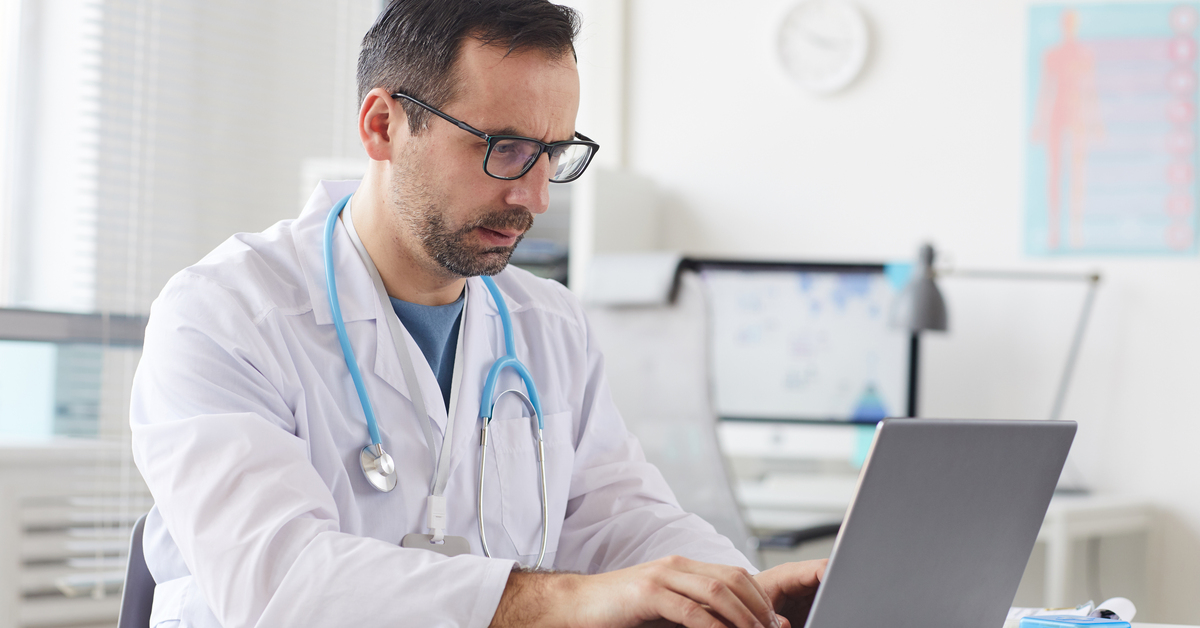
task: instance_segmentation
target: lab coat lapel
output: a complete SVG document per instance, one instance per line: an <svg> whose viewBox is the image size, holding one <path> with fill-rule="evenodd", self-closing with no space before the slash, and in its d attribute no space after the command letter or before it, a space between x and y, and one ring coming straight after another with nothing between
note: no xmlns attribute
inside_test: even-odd
<svg viewBox="0 0 1200 628"><path fill-rule="evenodd" d="M453 479L455 470L462 461L478 454L478 444L480 424L480 405L483 384L487 374L494 362L504 354L502 327L498 311L488 290L479 277L468 278L469 295L464 332L463 355L456 358L464 360L464 368L455 418L456 423L449 475Z"/></svg>
<svg viewBox="0 0 1200 628"><path fill-rule="evenodd" d="M334 204L346 195L354 192L358 186L358 181L322 181L314 191L298 219L293 224L295 246L308 289L310 302L317 325L332 325L333 321L329 304L324 265L323 237L326 219ZM341 222L335 226L333 250L339 300L344 322L374 319L377 308L369 299L371 282Z"/></svg>
<svg viewBox="0 0 1200 628"><path fill-rule="evenodd" d="M369 273L359 256L343 224L339 221L333 232L333 250L339 300L344 323L374 319L376 331L373 372L411 403L411 398L387 323ZM294 226L296 247L307 285L316 324L333 326L325 278L323 240L325 222L334 204L344 196L356 191L359 181L331 182L323 181L314 192ZM421 351L406 331L405 340L414 359L418 380L423 380L423 370L428 372L434 388L427 384L422 387L428 411L440 430L444 427L445 410L439 402L440 392L428 364L421 358ZM395 409L382 405L377 395L371 395L381 430L387 431L388 423L394 424ZM356 353L360 360L369 353L359 348Z"/></svg>
<svg viewBox="0 0 1200 628"><path fill-rule="evenodd" d="M390 328L384 316L395 316L394 310L387 312L381 311L382 304L372 287L371 292L376 308L377 351L374 372L411 402L412 399ZM414 384L420 386L427 416L424 420L432 419L437 431L445 433L446 409L436 377L415 340L400 321L401 333L409 355L413 362L413 367L417 380ZM437 443L429 443L432 448Z"/></svg>

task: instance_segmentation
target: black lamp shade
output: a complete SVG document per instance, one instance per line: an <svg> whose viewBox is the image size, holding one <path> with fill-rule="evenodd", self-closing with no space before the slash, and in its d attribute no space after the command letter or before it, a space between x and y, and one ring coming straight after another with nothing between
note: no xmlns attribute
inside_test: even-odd
<svg viewBox="0 0 1200 628"><path fill-rule="evenodd" d="M892 322L893 326L913 332L934 331L946 331L948 327L948 317L945 302L936 283L933 268L934 250L927 244L922 247L920 269L898 297L893 309Z"/></svg>

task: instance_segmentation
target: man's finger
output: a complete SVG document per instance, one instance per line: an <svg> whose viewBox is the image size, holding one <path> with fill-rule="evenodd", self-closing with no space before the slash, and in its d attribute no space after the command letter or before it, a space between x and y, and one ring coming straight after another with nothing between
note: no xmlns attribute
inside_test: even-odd
<svg viewBox="0 0 1200 628"><path fill-rule="evenodd" d="M760 573L754 578L767 590L778 596L807 595L815 592L823 579L828 560L822 560L786 563Z"/></svg>
<svg viewBox="0 0 1200 628"><path fill-rule="evenodd" d="M704 575L674 571L666 575L664 585L670 590L703 605L706 605L736 628L769 628L771 611L754 595L750 596L753 600L745 600L738 596L729 584ZM765 624L763 617L767 617Z"/></svg>
<svg viewBox="0 0 1200 628"><path fill-rule="evenodd" d="M716 579L728 584L734 591L749 607L765 628L772 628L775 619L773 606L773 602L762 584L745 570L741 568L700 562L693 562L690 571ZM761 602L762 606L757 605L752 596L757 595Z"/></svg>
<svg viewBox="0 0 1200 628"><path fill-rule="evenodd" d="M682 595L668 591L664 593L668 598L661 601L660 613L663 618L687 628L725 628L725 624L694 600Z"/></svg>

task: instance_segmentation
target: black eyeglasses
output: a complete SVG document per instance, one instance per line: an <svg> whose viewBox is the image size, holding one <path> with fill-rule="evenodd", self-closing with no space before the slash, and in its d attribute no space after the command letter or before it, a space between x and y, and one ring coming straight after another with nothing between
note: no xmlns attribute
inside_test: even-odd
<svg viewBox="0 0 1200 628"><path fill-rule="evenodd" d="M530 170L544 152L548 155L553 171L549 181L559 183L565 183L576 180L584 171L599 148L598 144L580 133L575 133L576 140L547 143L531 138L511 135L489 135L417 99L402 93L392 93L392 99L405 99L421 107L485 141L487 145L483 166L485 173L494 178L505 180L519 179Z"/></svg>

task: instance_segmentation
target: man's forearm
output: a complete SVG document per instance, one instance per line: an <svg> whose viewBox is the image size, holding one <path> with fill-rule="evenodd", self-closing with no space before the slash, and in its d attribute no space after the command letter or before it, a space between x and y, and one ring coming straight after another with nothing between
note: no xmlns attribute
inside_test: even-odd
<svg viewBox="0 0 1200 628"><path fill-rule="evenodd" d="M490 626L496 628L539 627L562 626L566 624L564 601L570 599L571 591L577 588L577 581L584 576L574 574L516 570L510 574L507 584Z"/></svg>
<svg viewBox="0 0 1200 628"><path fill-rule="evenodd" d="M527 627L616 628L635 628L650 622L696 626L732 625L736 628L760 628L779 625L766 590L744 568L704 563L677 556L671 556L624 569L592 575L515 571L511 573L491 624L493 628Z"/></svg>

